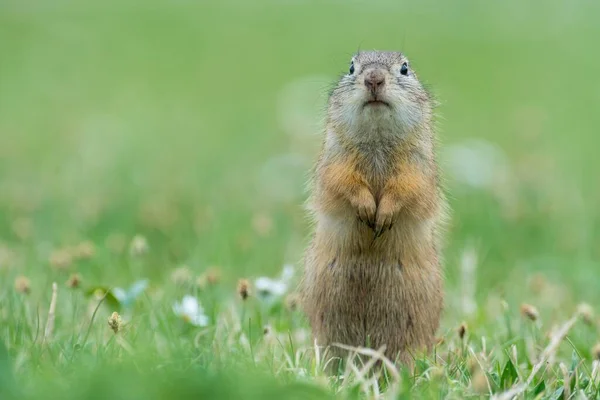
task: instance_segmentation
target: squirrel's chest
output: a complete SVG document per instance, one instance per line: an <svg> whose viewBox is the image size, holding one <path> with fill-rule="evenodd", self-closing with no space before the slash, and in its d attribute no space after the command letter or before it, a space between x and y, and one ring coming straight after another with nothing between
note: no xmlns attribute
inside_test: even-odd
<svg viewBox="0 0 600 400"><path fill-rule="evenodd" d="M358 168L361 173L367 180L374 189L385 184L386 181L397 172L396 156L392 151L390 147L383 144L380 146L369 146L361 150L361 156L358 163Z"/></svg>

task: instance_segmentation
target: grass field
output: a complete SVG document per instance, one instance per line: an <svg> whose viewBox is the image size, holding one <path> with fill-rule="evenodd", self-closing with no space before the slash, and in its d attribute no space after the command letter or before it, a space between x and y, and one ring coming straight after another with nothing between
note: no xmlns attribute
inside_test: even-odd
<svg viewBox="0 0 600 400"><path fill-rule="evenodd" d="M596 50L600 29L600 3L593 1L474 2L317 1L191 2L55 2L3 0L0 9L0 398L110 398L114 399L211 398L463 398L488 396L555 399L599 398L600 375L599 318L593 314L600 301L600 165L599 150L600 56ZM359 367L341 372L341 378L325 375L323 353L315 351L294 294L310 227L303 209L306 177L319 149L326 92L358 48L402 49L438 99L439 152L453 214L445 248L446 308L435 354L418 359L414 373L393 367L378 379ZM53 282L57 283L52 326L48 327ZM203 314L189 298L180 310L185 295L200 300ZM247 278L251 295L242 300L245 283L238 280Z"/></svg>

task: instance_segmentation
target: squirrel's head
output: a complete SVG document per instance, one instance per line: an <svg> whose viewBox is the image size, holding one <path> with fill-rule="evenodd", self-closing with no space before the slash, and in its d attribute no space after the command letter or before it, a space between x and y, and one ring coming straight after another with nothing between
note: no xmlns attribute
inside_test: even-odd
<svg viewBox="0 0 600 400"><path fill-rule="evenodd" d="M356 139L366 139L369 134L402 136L408 134L430 120L432 109L430 96L419 81L408 60L402 53L393 52L369 51L357 53L351 60L348 72L342 76L330 95L328 110L329 123L350 135L357 135Z"/></svg>

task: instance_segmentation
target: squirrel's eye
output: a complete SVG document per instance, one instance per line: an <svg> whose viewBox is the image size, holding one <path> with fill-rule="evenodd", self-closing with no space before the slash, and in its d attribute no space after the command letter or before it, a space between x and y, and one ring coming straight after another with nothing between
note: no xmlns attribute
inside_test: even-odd
<svg viewBox="0 0 600 400"><path fill-rule="evenodd" d="M354 72L355 71L354 62L351 62L349 69L349 73L351 76Z"/></svg>
<svg viewBox="0 0 600 400"><path fill-rule="evenodd" d="M400 73L403 75L408 75L408 65L405 61L401 66Z"/></svg>

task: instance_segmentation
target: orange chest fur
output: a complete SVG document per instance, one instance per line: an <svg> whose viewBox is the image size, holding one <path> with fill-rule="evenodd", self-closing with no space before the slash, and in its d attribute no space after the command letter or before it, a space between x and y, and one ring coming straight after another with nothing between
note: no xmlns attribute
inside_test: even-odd
<svg viewBox="0 0 600 400"><path fill-rule="evenodd" d="M412 194L425 184L426 177L419 167L405 159L399 155L378 154L368 157L362 156L356 163L358 172L362 175L369 187L377 200L383 192L393 186L394 190L410 192Z"/></svg>

